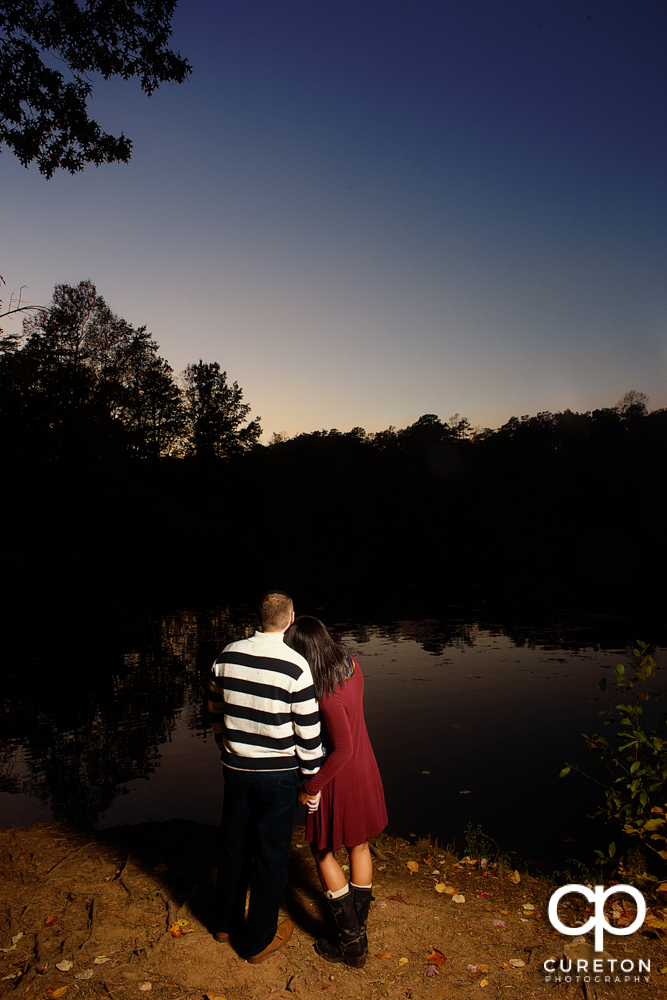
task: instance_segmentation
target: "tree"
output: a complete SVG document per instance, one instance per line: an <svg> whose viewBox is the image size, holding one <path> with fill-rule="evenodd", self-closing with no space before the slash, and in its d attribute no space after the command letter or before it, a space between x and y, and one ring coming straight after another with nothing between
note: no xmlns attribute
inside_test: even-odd
<svg viewBox="0 0 667 1000"><path fill-rule="evenodd" d="M36 159L40 172L50 179L59 167L75 174L88 163L129 162L133 144L123 133L118 138L102 131L97 122L89 118L86 103L92 92L91 73L100 73L106 81L115 75L127 80L138 76L142 90L149 96L164 82L183 82L192 70L186 59L167 48L176 0L33 0L0 0L0 144L4 142L26 167ZM55 60L65 65L67 76L47 63Z"/></svg>
<svg viewBox="0 0 667 1000"><path fill-rule="evenodd" d="M121 416L126 427L133 429L131 449L140 457L158 458L172 453L179 448L185 428L185 410L181 391L173 378L173 371L166 361L157 355L157 344L151 340L146 347L137 342L130 348L130 353L136 355L128 366Z"/></svg>
<svg viewBox="0 0 667 1000"><path fill-rule="evenodd" d="M257 442L261 434L260 417L243 426L251 409L249 405L242 403L243 394L237 382L227 385L227 372L222 372L218 363L206 364L201 360L195 365L188 365L183 375L188 416L188 452L199 457L214 457L218 458L240 454L251 449Z"/></svg>
<svg viewBox="0 0 667 1000"><path fill-rule="evenodd" d="M649 398L645 393L634 390L627 391L616 405L615 409L624 417L642 416L646 416L648 412L647 406Z"/></svg>
<svg viewBox="0 0 667 1000"><path fill-rule="evenodd" d="M56 285L51 305L24 321L22 342L12 345L0 358L0 413L7 437L25 450L50 459L76 456L95 459L119 453L154 458L170 453L184 431L184 412L181 391L168 364L157 354L158 346L144 326L137 329L113 313L91 281L81 281L78 286Z"/></svg>

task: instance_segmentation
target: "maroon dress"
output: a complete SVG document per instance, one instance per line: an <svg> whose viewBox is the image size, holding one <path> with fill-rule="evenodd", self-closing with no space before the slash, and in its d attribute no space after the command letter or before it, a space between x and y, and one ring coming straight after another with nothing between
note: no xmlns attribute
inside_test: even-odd
<svg viewBox="0 0 667 1000"><path fill-rule="evenodd" d="M388 822L381 779L366 727L363 712L364 681L361 668L353 657L354 671L334 693L320 701L320 711L323 724L323 741L329 749L329 755L319 772L308 779L304 786L308 794L313 795L322 790L321 802L317 812L307 815L306 828L306 839L321 850L328 849L335 853L342 845L349 847L355 846L380 833Z"/></svg>

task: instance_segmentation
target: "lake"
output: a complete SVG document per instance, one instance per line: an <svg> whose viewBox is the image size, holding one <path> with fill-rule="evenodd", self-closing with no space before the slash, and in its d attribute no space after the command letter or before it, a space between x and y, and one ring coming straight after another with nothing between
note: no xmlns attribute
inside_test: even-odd
<svg viewBox="0 0 667 1000"><path fill-rule="evenodd" d="M541 864L578 856L590 862L592 847L606 847L606 832L587 818L600 803L600 789L577 774L558 778L565 761L576 760L594 772L598 761L580 734L601 731L598 680L619 662L628 662L633 621L581 616L565 620L493 621L448 608L436 617L403 619L389 614L366 622L333 608L314 609L359 659L365 678L365 716L385 786L391 832L407 837L428 835L465 851L465 831L479 827L504 849ZM180 817L211 824L219 822L223 770L202 709L209 667L222 645L253 630L248 608L224 607L158 610L106 609L57 616L35 615L31 633L13 636L3 695L3 739L0 774L0 826L23 825L56 819L103 827ZM647 628L638 637L663 643L663 637ZM662 644L656 656L664 664Z"/></svg>

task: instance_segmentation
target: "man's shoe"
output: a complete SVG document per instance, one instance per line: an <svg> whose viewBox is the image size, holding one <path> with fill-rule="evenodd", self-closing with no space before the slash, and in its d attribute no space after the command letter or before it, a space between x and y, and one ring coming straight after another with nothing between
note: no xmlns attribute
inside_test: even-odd
<svg viewBox="0 0 667 1000"><path fill-rule="evenodd" d="M288 941L292 934L293 928L293 924L291 920L286 917L278 926L273 939L262 951L257 954L247 958L248 963L253 964L258 964L271 956L276 951Z"/></svg>
<svg viewBox="0 0 667 1000"><path fill-rule="evenodd" d="M220 931L216 931L213 936L216 941L222 943L230 943L230 934L226 932Z"/></svg>

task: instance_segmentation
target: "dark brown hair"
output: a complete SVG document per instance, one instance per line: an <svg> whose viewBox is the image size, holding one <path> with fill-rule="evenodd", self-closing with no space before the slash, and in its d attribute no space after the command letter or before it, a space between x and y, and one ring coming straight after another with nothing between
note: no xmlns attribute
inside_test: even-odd
<svg viewBox="0 0 667 1000"><path fill-rule="evenodd" d="M284 642L305 657L312 671L315 694L318 701L332 694L338 685L342 685L345 680L353 672L353 666L349 652L333 640L323 623L314 617L305 615L296 619L286 632Z"/></svg>

